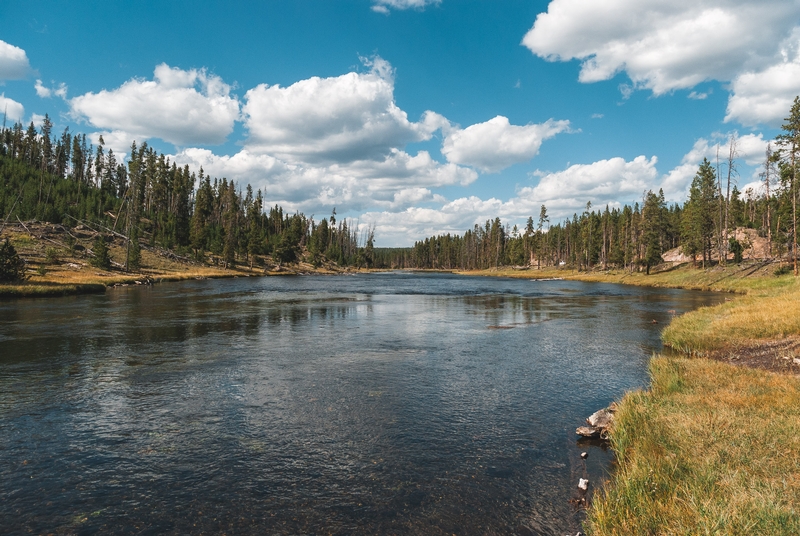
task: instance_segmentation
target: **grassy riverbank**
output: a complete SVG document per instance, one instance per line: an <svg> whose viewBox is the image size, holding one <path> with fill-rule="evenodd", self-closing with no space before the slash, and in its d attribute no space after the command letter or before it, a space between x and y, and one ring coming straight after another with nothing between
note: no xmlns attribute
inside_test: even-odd
<svg viewBox="0 0 800 536"><path fill-rule="evenodd" d="M107 287L195 279L221 278L300 274L305 273L338 273L346 270L328 262L316 267L302 260L287 264L275 264L271 257L259 257L252 268L244 262L229 270L213 265L216 257L207 253L208 264L176 255L172 252L156 248L143 248L141 252L141 266L138 270L127 272L122 267L126 258L125 242L118 237L107 234L109 253L112 263L111 270L103 270L91 265L90 250L97 233L89 229L73 230L69 233L61 226L38 223L24 225L8 225L0 235L0 239L8 238L19 254L27 264L27 280L14 283L0 283L0 298L55 296L103 292ZM70 236L73 242L68 245Z"/></svg>
<svg viewBox="0 0 800 536"><path fill-rule="evenodd" d="M731 298L718 306L703 308L674 319L661 336L666 344L695 358L654 356L650 366L651 389L627 393L620 402L611 442L619 461L610 481L595 497L585 527L590 535L678 534L773 535L800 534L800 395L800 339L800 281L790 275L776 275L777 264L750 264L701 270L685 266L648 276L623 272L580 272L565 270L519 270L489 271L475 274L528 278L551 278L732 292Z"/></svg>
<svg viewBox="0 0 800 536"><path fill-rule="evenodd" d="M649 391L628 393L621 402L612 439L619 463L610 483L594 502L587 523L587 533L594 535L686 534L775 535L800 534L800 436L796 433L800 418L800 383L796 377L729 365L708 359L682 359L658 357L651 361L652 384Z"/></svg>

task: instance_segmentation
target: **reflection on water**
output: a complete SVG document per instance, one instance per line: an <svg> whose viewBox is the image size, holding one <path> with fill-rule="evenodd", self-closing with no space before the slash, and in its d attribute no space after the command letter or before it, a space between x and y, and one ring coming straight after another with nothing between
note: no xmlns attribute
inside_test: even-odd
<svg viewBox="0 0 800 536"><path fill-rule="evenodd" d="M102 296L0 302L0 525L8 533L250 533L561 534L578 529L582 513L568 503L580 476L598 482L609 468L610 454L597 444L577 444L573 430L584 417L629 389L646 384L646 360L658 345L658 330L676 313L721 300L710 294L557 281L539 282L432 275L378 274L355 277L274 278L197 282L111 290ZM582 449L591 451L587 462L578 457Z"/></svg>

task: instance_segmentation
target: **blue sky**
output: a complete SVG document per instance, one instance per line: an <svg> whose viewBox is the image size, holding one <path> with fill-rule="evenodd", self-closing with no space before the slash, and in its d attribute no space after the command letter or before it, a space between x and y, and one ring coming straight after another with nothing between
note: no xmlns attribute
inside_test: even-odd
<svg viewBox="0 0 800 536"><path fill-rule="evenodd" d="M320 218L332 211L376 228L377 245L407 245L433 233L458 232L496 216L520 226L545 203L554 221L581 211L585 204L618 206L640 200L646 190L663 188L669 200L682 201L701 159L714 156L718 143L725 153L731 133L738 136L738 180L741 190L754 185L767 141L775 136L794 96L800 93L800 4L784 0L675 0L667 2L565 0L539 1L496 0L274 0L266 2L24 2L0 4L0 105L14 119L38 122L48 112L57 126L103 138L120 155L134 141L147 141L179 163L264 190L267 201Z"/></svg>

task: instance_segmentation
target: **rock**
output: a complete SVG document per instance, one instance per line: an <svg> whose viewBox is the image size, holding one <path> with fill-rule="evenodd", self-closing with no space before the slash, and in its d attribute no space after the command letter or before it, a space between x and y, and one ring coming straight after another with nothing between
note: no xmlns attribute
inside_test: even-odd
<svg viewBox="0 0 800 536"><path fill-rule="evenodd" d="M587 491L589 483L588 479L579 478L578 488L584 491Z"/></svg>
<svg viewBox="0 0 800 536"><path fill-rule="evenodd" d="M576 429L576 434L586 437L600 437L604 439L608 438L609 430L613 423L616 406L612 404L609 408L603 409L596 412L586 419L588 426L581 426Z"/></svg>
<svg viewBox="0 0 800 536"><path fill-rule="evenodd" d="M582 459L587 459L588 457L588 452L582 452L580 456L581 456Z"/></svg>
<svg viewBox="0 0 800 536"><path fill-rule="evenodd" d="M576 429L576 434L586 437L596 437L600 436L601 431L599 428L588 426L581 426Z"/></svg>
<svg viewBox="0 0 800 536"><path fill-rule="evenodd" d="M612 425L614 417L613 411L609 409L602 409L592 414L588 419L587 417L587 422L590 426L598 428L608 428Z"/></svg>

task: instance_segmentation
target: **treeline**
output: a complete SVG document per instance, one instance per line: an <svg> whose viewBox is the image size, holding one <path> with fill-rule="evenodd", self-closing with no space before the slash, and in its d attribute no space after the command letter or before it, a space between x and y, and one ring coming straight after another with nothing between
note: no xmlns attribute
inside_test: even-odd
<svg viewBox="0 0 800 536"><path fill-rule="evenodd" d="M0 218L43 221L74 226L79 220L98 223L127 237L126 268L137 269L141 260L140 244L169 249L203 260L210 258L229 267L237 263L253 264L263 262L263 256L270 255L278 263L296 261L302 253L314 265L327 260L343 266L370 266L373 262L374 230L359 233L358 227L344 219L337 222L335 209L330 217L317 221L300 213L288 213L276 205L269 207L261 190L254 191L248 183L244 190L232 181L210 177L201 169L195 171L186 166L180 167L145 143L132 146L127 162L121 162L101 137L96 148L81 134L72 135L67 128L58 136L53 136L51 120L47 115L38 131L33 123L26 129L19 123L0 132Z"/></svg>
<svg viewBox="0 0 800 536"><path fill-rule="evenodd" d="M736 184L737 178L738 141L735 135L730 138L721 160L713 164L705 158L693 179L686 203L667 205L662 191L646 193L641 203L623 207L594 210L591 203L587 203L585 210L562 222L550 225L546 206L542 205L537 221L530 216L524 229L504 225L498 217L476 226L461 235L439 235L419 241L410 249L380 250L375 263L382 267L405 268L477 270L503 266L568 266L580 269L590 269L595 267L650 271L651 267L663 262L662 253L677 247L697 264L705 266L712 262L740 261L747 245L736 239L735 228L752 228L767 242L766 257L782 258L791 254L797 276L797 168L800 164L800 96L795 101L778 137L767 145L761 176L764 193L740 192Z"/></svg>

